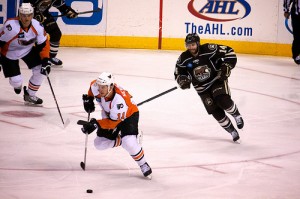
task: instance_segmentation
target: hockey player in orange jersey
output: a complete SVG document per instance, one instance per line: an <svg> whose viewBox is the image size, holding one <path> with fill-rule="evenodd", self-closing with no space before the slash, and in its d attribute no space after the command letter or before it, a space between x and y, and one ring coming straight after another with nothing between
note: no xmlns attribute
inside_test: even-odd
<svg viewBox="0 0 300 199"><path fill-rule="evenodd" d="M33 18L33 7L28 3L22 3L19 9L19 17L8 19L0 30L0 45L1 53L0 62L2 65L3 71L5 78L9 78L9 84L13 87L16 94L20 94L22 88L23 80L20 69L19 62L19 58L24 61L28 68L32 70L32 74L28 84L28 89L24 85L24 99L25 103L36 104L42 104L43 101L35 95L42 83L45 76L50 73L50 68L51 64L49 58L50 45L45 30L41 24Z"/></svg>
<svg viewBox="0 0 300 199"><path fill-rule="evenodd" d="M140 167L142 172L145 177L151 178L152 171L144 156L144 152L137 140L138 131L139 111L137 106L134 102L131 95L121 87L115 84L113 74L103 71L97 79L92 81L89 88L88 93L83 95L84 110L88 113L94 112L95 108L94 101L95 98L101 109L101 119L92 118L89 123L83 125L82 132L90 134L97 128L97 136L94 141L95 147L99 150L104 150L110 148L121 146L127 151Z"/></svg>

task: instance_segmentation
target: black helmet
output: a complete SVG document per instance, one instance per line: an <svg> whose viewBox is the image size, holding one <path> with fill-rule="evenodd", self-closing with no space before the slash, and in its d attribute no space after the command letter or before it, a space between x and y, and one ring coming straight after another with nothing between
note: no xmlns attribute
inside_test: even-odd
<svg viewBox="0 0 300 199"><path fill-rule="evenodd" d="M188 44L196 42L197 44L197 41L200 45L200 38L197 33L191 33L187 34L187 35L185 39L185 44Z"/></svg>

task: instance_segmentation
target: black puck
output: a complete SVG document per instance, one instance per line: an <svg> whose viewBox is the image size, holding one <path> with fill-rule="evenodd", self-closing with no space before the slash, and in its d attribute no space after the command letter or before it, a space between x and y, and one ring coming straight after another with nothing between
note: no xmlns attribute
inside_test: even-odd
<svg viewBox="0 0 300 199"><path fill-rule="evenodd" d="M93 190L89 189L87 189L86 192L89 193L93 193Z"/></svg>

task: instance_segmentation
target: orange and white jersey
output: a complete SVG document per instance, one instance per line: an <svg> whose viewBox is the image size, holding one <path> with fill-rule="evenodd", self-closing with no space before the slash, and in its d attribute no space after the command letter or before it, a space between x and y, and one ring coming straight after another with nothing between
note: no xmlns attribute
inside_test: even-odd
<svg viewBox="0 0 300 199"><path fill-rule="evenodd" d="M89 97L90 96L94 96L96 100L100 106L102 110L102 119L98 121L102 129L113 129L121 122L132 115L133 113L138 112L138 108L134 101L133 100L132 96L125 90L121 87L115 84L113 89L115 94L113 98L109 100L103 97L99 96L98 86L96 82L96 80L92 81L91 86L88 92Z"/></svg>
<svg viewBox="0 0 300 199"><path fill-rule="evenodd" d="M43 58L49 57L49 50L50 50L48 38L43 26L36 20L32 19L30 27L23 29L20 24L19 18L11 18L6 21L3 26L0 30L0 42L4 44L1 49L1 54L5 56L10 59L15 60L22 58L27 55L35 44L39 45L45 42L47 43L40 52L40 56L43 60Z"/></svg>

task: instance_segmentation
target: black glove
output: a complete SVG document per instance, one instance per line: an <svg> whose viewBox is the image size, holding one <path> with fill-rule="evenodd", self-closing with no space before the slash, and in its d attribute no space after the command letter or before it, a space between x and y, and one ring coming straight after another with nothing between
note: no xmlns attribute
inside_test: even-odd
<svg viewBox="0 0 300 199"><path fill-rule="evenodd" d="M51 63L49 59L48 58L44 58L42 61L42 64L40 73L44 75L49 75L51 70Z"/></svg>
<svg viewBox="0 0 300 199"><path fill-rule="evenodd" d="M176 80L181 89L188 89L190 88L191 80L189 76L183 75L179 75Z"/></svg>
<svg viewBox="0 0 300 199"><path fill-rule="evenodd" d="M65 13L66 17L69 18L76 18L78 15L78 13L69 6L67 6L67 7L64 13Z"/></svg>
<svg viewBox="0 0 300 199"><path fill-rule="evenodd" d="M83 96L82 96L84 108L87 113L91 113L95 111L95 107L94 103L93 99L94 101L94 97L86 95L87 94L83 94Z"/></svg>
<svg viewBox="0 0 300 199"><path fill-rule="evenodd" d="M95 118L93 118L89 121L91 122L87 122L86 124L83 124L83 127L81 129L84 134L88 133L88 134L92 133L95 129L100 127L100 126Z"/></svg>
<svg viewBox="0 0 300 199"><path fill-rule="evenodd" d="M1 71L2 64L1 59L1 54L0 56L0 73Z"/></svg>
<svg viewBox="0 0 300 199"><path fill-rule="evenodd" d="M219 80L223 81L227 80L231 73L231 68L229 63L225 63L225 62L221 64L220 76Z"/></svg>

